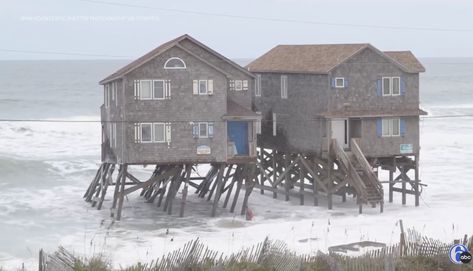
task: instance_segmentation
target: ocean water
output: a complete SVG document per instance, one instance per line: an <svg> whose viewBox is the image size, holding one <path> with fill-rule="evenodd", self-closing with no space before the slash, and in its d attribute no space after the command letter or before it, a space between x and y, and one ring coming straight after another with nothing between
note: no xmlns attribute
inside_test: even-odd
<svg viewBox="0 0 473 271"><path fill-rule="evenodd" d="M421 179L428 185L424 190L420 208L414 208L410 197L410 206L402 207L397 197L394 204L387 204L385 213L381 215L375 210L368 210L362 215L357 215L357 208L348 204L336 203L334 210L329 212L325 207L298 206L296 201L286 202L254 193L250 202L256 214L255 222L247 222L222 211L220 218L208 218L208 203L191 196L192 206L186 218L170 217L133 195L125 203L124 220L115 223L109 217L109 201L105 202L103 210L97 211L83 201L82 196L98 168L100 156L100 123L53 123L6 121L0 121L0 266L11 270L24 264L33 271L39 249L53 250L61 244L79 254L88 256L103 252L109 256L115 265L125 265L137 260L149 261L195 237L200 237L210 245L225 252L233 251L242 246L261 241L266 235L283 240L299 252L310 252L347 241L368 240L394 241L397 219L404 219L405 223L443 240L473 233L471 210L473 203L473 189L471 184L473 147L473 117L442 117L457 115L473 115L473 59L428 58L422 60L428 72L421 75L421 106L430 116L421 121ZM98 81L128 61L0 61L0 119L32 119L99 120L99 110L103 97ZM296 241L308 237L318 241L303 243ZM146 170L136 169L137 175L146 174ZM169 228L171 235L163 234Z"/></svg>

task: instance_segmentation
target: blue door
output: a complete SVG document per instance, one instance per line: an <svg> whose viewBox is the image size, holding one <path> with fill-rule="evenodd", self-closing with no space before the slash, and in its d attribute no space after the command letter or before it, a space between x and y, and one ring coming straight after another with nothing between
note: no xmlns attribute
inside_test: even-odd
<svg viewBox="0 0 473 271"><path fill-rule="evenodd" d="M238 155L248 155L248 122L242 121L229 121L227 124L228 135L231 141L235 143Z"/></svg>

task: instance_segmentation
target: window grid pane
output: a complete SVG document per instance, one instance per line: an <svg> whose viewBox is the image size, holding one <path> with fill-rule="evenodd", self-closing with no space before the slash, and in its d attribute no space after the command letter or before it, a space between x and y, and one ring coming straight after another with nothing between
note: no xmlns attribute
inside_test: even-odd
<svg viewBox="0 0 473 271"><path fill-rule="evenodd" d="M199 137L204 138L208 137L207 130L208 132L207 123L199 123Z"/></svg>
<svg viewBox="0 0 473 271"><path fill-rule="evenodd" d="M395 95L399 95L400 93L400 78L398 77L393 77L392 80L392 94Z"/></svg>
<svg viewBox="0 0 473 271"><path fill-rule="evenodd" d="M160 80L156 80L158 81L154 81L154 98L157 99L164 99L165 95L164 85L164 81Z"/></svg>
<svg viewBox="0 0 473 271"><path fill-rule="evenodd" d="M382 136L390 136L390 123L389 119L383 119L382 122Z"/></svg>
<svg viewBox="0 0 473 271"><path fill-rule="evenodd" d="M152 129L151 124L142 124L141 127L141 138L142 142L151 142L152 136Z"/></svg>
<svg viewBox="0 0 473 271"><path fill-rule="evenodd" d="M164 123L155 123L154 126L154 141L157 142L164 142L165 140L165 127Z"/></svg>
<svg viewBox="0 0 473 271"><path fill-rule="evenodd" d="M399 136L400 134L400 119L396 118L394 119L392 119L392 135L395 136Z"/></svg>
<svg viewBox="0 0 473 271"><path fill-rule="evenodd" d="M383 95L390 95L391 93L391 88L390 84L391 82L390 78L383 78Z"/></svg>
<svg viewBox="0 0 473 271"><path fill-rule="evenodd" d="M141 84L140 89L140 95L142 99L150 99L152 98L151 87L151 81L149 80L143 80L139 83Z"/></svg>
<svg viewBox="0 0 473 271"><path fill-rule="evenodd" d="M200 80L199 83L199 94L207 94L207 80Z"/></svg>

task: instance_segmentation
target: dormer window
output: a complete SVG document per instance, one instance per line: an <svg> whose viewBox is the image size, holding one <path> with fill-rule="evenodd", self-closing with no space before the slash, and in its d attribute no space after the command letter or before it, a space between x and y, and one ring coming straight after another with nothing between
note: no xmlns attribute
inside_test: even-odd
<svg viewBox="0 0 473 271"><path fill-rule="evenodd" d="M337 77L336 79L335 77L335 87L338 88L344 88L345 86L345 78L341 77Z"/></svg>
<svg viewBox="0 0 473 271"><path fill-rule="evenodd" d="M164 65L164 69L186 69L186 65L184 61L181 59L177 57L171 57L166 61Z"/></svg>

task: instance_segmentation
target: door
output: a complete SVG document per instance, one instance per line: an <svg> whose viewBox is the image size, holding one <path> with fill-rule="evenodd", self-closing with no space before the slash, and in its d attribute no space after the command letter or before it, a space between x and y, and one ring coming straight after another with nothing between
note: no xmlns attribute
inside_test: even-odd
<svg viewBox="0 0 473 271"><path fill-rule="evenodd" d="M349 123L348 119L332 119L331 122L331 126L332 138L337 140L338 144L342 147L346 149L349 148Z"/></svg>
<svg viewBox="0 0 473 271"><path fill-rule="evenodd" d="M242 121L228 121L227 126L228 136L230 141L234 142L237 151L237 155L247 155L249 154L248 143L248 122Z"/></svg>

